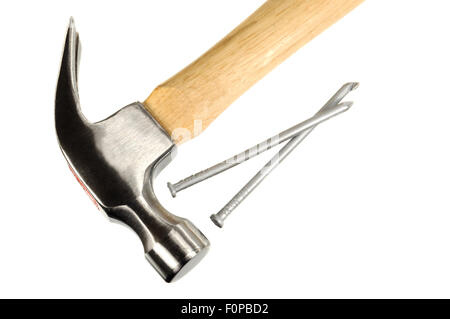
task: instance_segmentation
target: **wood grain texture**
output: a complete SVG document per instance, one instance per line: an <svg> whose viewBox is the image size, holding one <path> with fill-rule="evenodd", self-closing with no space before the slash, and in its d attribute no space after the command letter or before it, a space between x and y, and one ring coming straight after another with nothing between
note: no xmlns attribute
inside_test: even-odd
<svg viewBox="0 0 450 319"><path fill-rule="evenodd" d="M203 130L234 101L260 79L300 48L322 32L365 0L268 0L254 13L223 39L198 59L174 76L157 87L144 103L148 110L178 143L180 138L173 137L179 132L189 132L192 137L200 132L194 132L194 121L200 121Z"/></svg>

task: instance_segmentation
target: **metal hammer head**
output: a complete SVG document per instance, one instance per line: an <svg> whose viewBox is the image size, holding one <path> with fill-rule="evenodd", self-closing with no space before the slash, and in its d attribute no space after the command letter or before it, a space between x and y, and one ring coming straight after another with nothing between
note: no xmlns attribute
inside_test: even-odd
<svg viewBox="0 0 450 319"><path fill-rule="evenodd" d="M55 100L55 125L60 146L72 172L98 208L106 213L110 218L121 222L132 228L139 236L143 244L146 258L164 279L169 282L179 278L199 262L208 250L209 240L189 221L171 214L158 201L153 190L152 183L157 174L168 164L176 147L169 136L144 108L140 103L134 103L123 108L105 120L95 123L88 122L81 112L77 86L77 73L80 54L80 42L72 19L67 34Z"/></svg>

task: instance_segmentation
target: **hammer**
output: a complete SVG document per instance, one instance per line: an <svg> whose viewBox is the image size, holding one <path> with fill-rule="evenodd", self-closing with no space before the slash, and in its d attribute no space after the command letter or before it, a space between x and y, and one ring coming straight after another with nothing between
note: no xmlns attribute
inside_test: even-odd
<svg viewBox="0 0 450 319"><path fill-rule="evenodd" d="M128 105L106 119L96 123L89 123L81 112L78 90L78 66L80 55L80 44L73 20L68 27L55 100L55 125L60 147L73 174L99 210L103 211L110 218L128 225L137 233L142 242L146 258L165 281L171 282L181 277L196 265L206 254L210 245L208 239L188 220L171 214L159 202L153 190L153 180L175 154L178 145L194 137L196 123L200 123L204 129L224 110L249 88L297 50L360 4L364 0L268 0L261 7L217 44L190 65L156 88L143 103L137 102Z"/></svg>

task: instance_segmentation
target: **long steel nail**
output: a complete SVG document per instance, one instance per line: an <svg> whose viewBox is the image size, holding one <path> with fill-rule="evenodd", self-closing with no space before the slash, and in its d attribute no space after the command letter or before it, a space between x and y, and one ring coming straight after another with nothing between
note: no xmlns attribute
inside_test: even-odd
<svg viewBox="0 0 450 319"><path fill-rule="evenodd" d="M222 228L225 220L249 195L289 154L312 132L313 128L312 128L302 132L290 140L258 173L217 213L210 216L211 220L219 227ZM347 111L351 107L352 103L342 103L347 107Z"/></svg>
<svg viewBox="0 0 450 319"><path fill-rule="evenodd" d="M221 228L222 228L226 219L247 197L289 154L310 134L315 127L315 126L303 131L299 134L291 139L254 177L217 213L210 216L210 217L214 224ZM341 88L325 105L318 113L322 112L327 109L332 108L335 104L340 102L348 93L358 87L358 83L348 83ZM354 104L351 102L346 102L341 104L347 106L347 110Z"/></svg>
<svg viewBox="0 0 450 319"><path fill-rule="evenodd" d="M348 83L341 88L326 104L315 116L288 129L242 152L231 157L226 160L197 173L194 174L174 184L170 183L166 183L173 197L176 197L177 192L185 189L231 168L256 156L290 139L304 131L313 128L317 125L347 110L346 106L342 104L338 104L347 94L359 85L356 83Z"/></svg>

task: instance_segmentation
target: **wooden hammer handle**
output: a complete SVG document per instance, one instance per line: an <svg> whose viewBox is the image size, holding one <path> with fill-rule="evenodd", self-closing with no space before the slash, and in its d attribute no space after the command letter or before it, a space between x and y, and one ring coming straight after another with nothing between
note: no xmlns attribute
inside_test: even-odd
<svg viewBox="0 0 450 319"><path fill-rule="evenodd" d="M364 0L269 0L223 39L198 59L174 76L157 87L143 104L177 142L198 134L199 128L204 129L234 101L248 89L297 50L360 4ZM196 132L194 132L194 123L196 123Z"/></svg>

